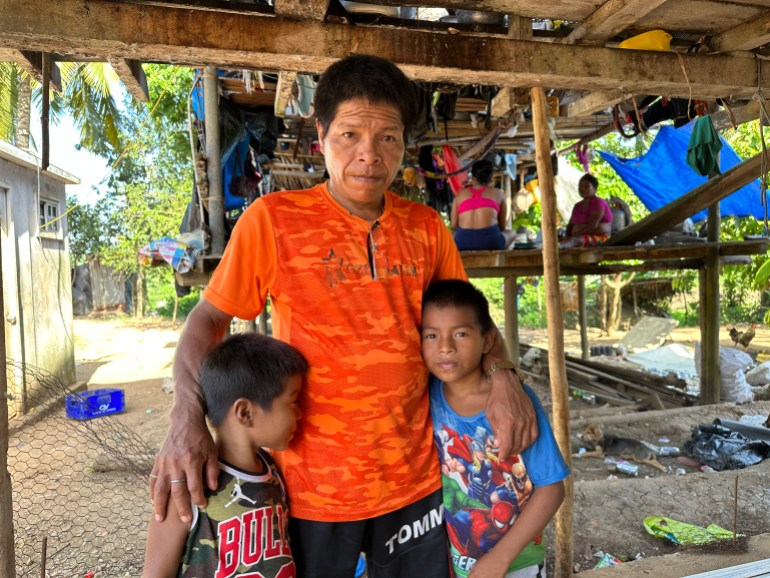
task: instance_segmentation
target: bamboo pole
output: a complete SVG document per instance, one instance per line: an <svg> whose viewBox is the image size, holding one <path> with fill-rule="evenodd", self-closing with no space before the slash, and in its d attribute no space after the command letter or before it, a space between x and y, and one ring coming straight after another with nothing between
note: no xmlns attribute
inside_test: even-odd
<svg viewBox="0 0 770 578"><path fill-rule="evenodd" d="M49 166L50 144L49 132L50 118L50 91L51 69L52 63L50 54L44 52L42 55L42 112L41 119L42 139L41 170L47 170Z"/></svg>
<svg viewBox="0 0 770 578"><path fill-rule="evenodd" d="M6 344L5 323L0 332L0 576L7 578L16 578L15 563L12 486L8 466L9 426L8 419L8 387L6 353ZM4 311L4 297L1 281L0 284L0 311ZM1 253L0 251L0 281L3 275ZM47 85L43 85L45 93Z"/></svg>
<svg viewBox="0 0 770 578"><path fill-rule="evenodd" d="M207 162L208 195L207 204L211 237L210 252L215 255L220 255L224 252L225 242L225 217L221 162L220 137L219 99L219 83L217 67L205 67L203 76L204 94L204 106L205 142Z"/></svg>
<svg viewBox="0 0 770 578"><path fill-rule="evenodd" d="M548 356L553 408L553 426L556 440L566 461L571 463L571 455L569 425L568 386L564 354L563 318L559 282L559 263L554 180L550 155L550 139L547 121L547 109L545 93L541 87L533 87L531 91L538 180L541 193L544 279L546 294L547 327L549 344ZM572 560L573 538L572 534L574 490L572 476L565 480L565 500L556 515L556 558L554 572L556 578L567 578L572 576Z"/></svg>
<svg viewBox="0 0 770 578"><path fill-rule="evenodd" d="M707 251L703 278L705 282L703 308L703 317L701 347L701 381L700 404L715 404L720 402L720 387L719 350L720 310L720 257L719 250L712 246ZM709 243L717 243L720 238L721 218L719 200L708 208L707 235ZM717 174L712 174L709 178L715 178Z"/></svg>
<svg viewBox="0 0 770 578"><path fill-rule="evenodd" d="M586 295L585 288L585 275L578 275L577 280L579 311L580 337L581 343L581 355L583 359L589 359L589 351L587 325Z"/></svg>
<svg viewBox="0 0 770 578"><path fill-rule="evenodd" d="M509 353L511 360L518 364L520 359L520 351L518 325L518 306L517 277L513 276L507 276L504 281L504 293L505 341L508 346Z"/></svg>

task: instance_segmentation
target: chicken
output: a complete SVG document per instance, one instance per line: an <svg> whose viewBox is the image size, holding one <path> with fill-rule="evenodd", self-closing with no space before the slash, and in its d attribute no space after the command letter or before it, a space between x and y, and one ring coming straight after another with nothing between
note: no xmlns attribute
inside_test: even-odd
<svg viewBox="0 0 770 578"><path fill-rule="evenodd" d="M747 349L750 343L755 336L756 332L755 330L756 324L752 324L751 328L748 329L741 334L738 338L736 345L738 344L742 345L744 349Z"/></svg>
<svg viewBox="0 0 770 578"><path fill-rule="evenodd" d="M729 331L730 340L731 339L735 346L737 346L739 340L743 332L739 332L735 327L731 327Z"/></svg>

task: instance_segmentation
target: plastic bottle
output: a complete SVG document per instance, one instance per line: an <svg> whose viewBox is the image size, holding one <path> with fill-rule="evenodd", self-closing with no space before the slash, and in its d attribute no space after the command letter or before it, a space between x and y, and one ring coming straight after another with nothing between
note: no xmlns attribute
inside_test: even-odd
<svg viewBox="0 0 770 578"><path fill-rule="evenodd" d="M625 462L618 462L616 466L616 470L621 473L631 476L638 476L638 466Z"/></svg>
<svg viewBox="0 0 770 578"><path fill-rule="evenodd" d="M582 399L588 402L595 403L596 401L596 396L583 390L575 388L570 390L571 396L580 399Z"/></svg>

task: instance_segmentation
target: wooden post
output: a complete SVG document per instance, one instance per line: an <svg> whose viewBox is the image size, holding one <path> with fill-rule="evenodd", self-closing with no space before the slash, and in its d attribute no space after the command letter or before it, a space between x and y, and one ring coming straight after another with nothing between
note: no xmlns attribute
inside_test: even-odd
<svg viewBox="0 0 770 578"><path fill-rule="evenodd" d="M49 131L50 101L51 57L49 53L42 53L42 75L43 79L42 86L42 113L41 117L42 143L41 170L47 170L49 165L50 144Z"/></svg>
<svg viewBox="0 0 770 578"><path fill-rule="evenodd" d="M225 218L221 161L220 141L219 96L219 81L216 67L207 66L204 70L203 78L204 86L204 110L208 188L208 221L211 237L210 252L214 255L222 255L225 245Z"/></svg>
<svg viewBox="0 0 770 578"><path fill-rule="evenodd" d="M701 303L703 310L701 330L701 379L700 404L719 404L720 398L719 344L720 318L720 259L718 245L707 248L704 273L701 278L705 282L700 294L704 297ZM708 208L707 237L709 243L718 243L720 239L721 220L719 200ZM713 174L709 178L713 178L717 175Z"/></svg>
<svg viewBox="0 0 770 578"><path fill-rule="evenodd" d="M581 346L581 353L582 359L589 359L589 349L587 327L586 295L585 288L585 275L578 275L577 281L579 308L579 317Z"/></svg>
<svg viewBox="0 0 770 578"><path fill-rule="evenodd" d="M518 301L517 280L517 276L509 276L504 279L504 290L505 340L511 360L518 364L520 359L520 354L518 324Z"/></svg>
<svg viewBox="0 0 770 578"><path fill-rule="evenodd" d="M547 330L549 343L548 358L553 408L553 427L556 440L567 463L571 463L571 454L569 424L568 387L564 353L563 318L559 282L559 263L556 216L556 200L550 152L550 139L547 121L547 109L545 93L541 87L533 87L531 91L536 154L537 173L541 195L544 280L546 291ZM572 562L573 541L572 537L574 481L570 477L565 480L565 500L556 515L556 537L555 544L556 558L554 572L556 578L567 578L573 575Z"/></svg>
<svg viewBox="0 0 770 578"><path fill-rule="evenodd" d="M3 323L0 333L0 384L0 576L10 578L16 578L15 563L12 486L8 466L9 428L8 419L8 382L7 375L5 323ZM1 282L0 285L0 311L4 311L4 296ZM2 265L0 257L0 279L2 275Z"/></svg>

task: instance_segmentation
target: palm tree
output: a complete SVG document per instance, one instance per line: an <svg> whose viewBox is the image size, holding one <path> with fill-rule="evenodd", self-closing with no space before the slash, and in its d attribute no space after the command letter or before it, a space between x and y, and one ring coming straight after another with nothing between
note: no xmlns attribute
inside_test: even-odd
<svg viewBox="0 0 770 578"><path fill-rule="evenodd" d="M80 63L72 62L58 62L62 83L62 94L52 93L50 118L55 125L66 110L71 114L80 134L82 147L91 148L100 143L107 143L114 148L118 148L119 140L118 124L120 115L114 96L110 90L110 83L118 78L110 66L99 62ZM0 62L0 96L0 137L25 150L30 146L29 127L32 107L42 110L42 87L14 62Z"/></svg>

